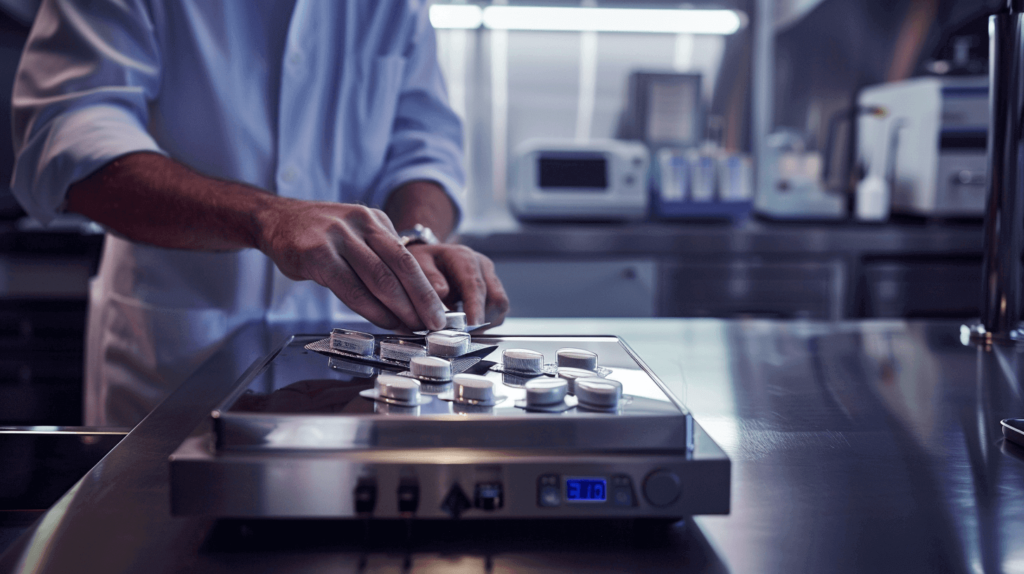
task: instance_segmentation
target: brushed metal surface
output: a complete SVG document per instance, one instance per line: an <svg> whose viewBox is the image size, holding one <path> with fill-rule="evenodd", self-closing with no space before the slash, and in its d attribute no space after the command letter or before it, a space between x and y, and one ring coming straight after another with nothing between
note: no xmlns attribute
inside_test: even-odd
<svg viewBox="0 0 1024 574"><path fill-rule="evenodd" d="M517 520L502 524L446 520L414 524L407 543L405 524L346 525L333 521L227 521L170 517L166 457L200 424L234 381L224 379L263 355L286 334L305 330L292 324L278 334L263 328L243 330L124 440L0 559L0 572L296 572L434 572L678 572L683 571L796 572L1020 572L1024 547L1024 450L1002 440L999 421L1024 413L1024 361L1017 349L963 347L958 340L959 322L866 321L837 323L658 319L654 320L512 320L501 327L501 333L615 333L623 337L694 414L697 421L734 461L731 514L677 523L661 535L635 524ZM310 326L306 332L324 332L324 326Z"/></svg>

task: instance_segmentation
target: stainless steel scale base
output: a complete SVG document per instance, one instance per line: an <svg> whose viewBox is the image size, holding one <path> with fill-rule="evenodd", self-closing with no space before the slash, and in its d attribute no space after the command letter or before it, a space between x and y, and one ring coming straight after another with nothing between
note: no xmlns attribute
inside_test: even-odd
<svg viewBox="0 0 1024 574"><path fill-rule="evenodd" d="M557 349L571 346L597 352L600 365L612 370L608 377L623 383L623 400L617 412L588 412L578 408L555 414L524 411L513 404L526 393L516 385L502 383L502 373L486 372L509 399L490 409L460 409L459 405L437 399L397 414L386 405L358 396L358 391L372 387L376 372L302 349L317 336L296 336L245 373L232 393L170 458L173 514L263 518L427 518L498 519L521 518L677 518L698 514L729 513L730 461L640 359L618 337L473 337L475 341L499 346L488 359L495 360L508 348L531 348L554 360Z"/></svg>

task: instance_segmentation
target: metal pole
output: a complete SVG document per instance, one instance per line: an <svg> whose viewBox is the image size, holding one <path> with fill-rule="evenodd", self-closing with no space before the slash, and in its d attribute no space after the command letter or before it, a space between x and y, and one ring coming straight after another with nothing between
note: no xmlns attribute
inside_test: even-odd
<svg viewBox="0 0 1024 574"><path fill-rule="evenodd" d="M755 201L760 205L766 200L768 191L772 185L770 163L768 156L766 143L774 121L774 10L775 0L755 0L754 39L753 58L752 147L756 163L755 176Z"/></svg>
<svg viewBox="0 0 1024 574"><path fill-rule="evenodd" d="M983 277L983 295L980 324L970 328L971 338L988 342L1006 342L1024 339L1024 334L1021 330L1022 252L1024 233L1024 200L1021 196L1021 169L1024 165L1024 147L1021 140L1022 99L1024 92L1022 68L1024 44L1024 0L1007 0L1006 9L989 18L990 47L988 158L988 194L985 219Z"/></svg>

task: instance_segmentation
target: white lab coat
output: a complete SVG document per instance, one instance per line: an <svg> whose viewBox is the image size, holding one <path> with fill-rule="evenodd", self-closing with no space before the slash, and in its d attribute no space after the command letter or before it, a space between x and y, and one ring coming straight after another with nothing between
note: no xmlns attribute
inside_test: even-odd
<svg viewBox="0 0 1024 574"><path fill-rule="evenodd" d="M68 186L121 155L142 150L165 154L209 176L249 183L286 197L382 205L390 191L409 180L438 181L456 200L463 184L461 124L449 107L436 58L434 37L423 2L364 0L126 0L82 3L69 0L45 0L36 19L14 87L14 127L17 158L11 187L29 214L46 223L59 212ZM91 286L86 365L86 423L97 425L134 425L200 365L232 331L249 320L351 320L356 317L328 291L312 283L290 281L259 251L208 253L161 249L108 234L99 273Z"/></svg>

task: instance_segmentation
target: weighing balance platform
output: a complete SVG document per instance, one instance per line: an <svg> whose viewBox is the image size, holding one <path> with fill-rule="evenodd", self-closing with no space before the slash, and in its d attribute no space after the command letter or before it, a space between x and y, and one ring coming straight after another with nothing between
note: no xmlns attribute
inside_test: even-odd
<svg viewBox="0 0 1024 574"><path fill-rule="evenodd" d="M376 376L403 370L308 350L324 335L294 335L271 354L251 366L208 419L171 456L171 506L174 515L231 518L497 519L606 518L672 520L698 514L728 514L730 498L730 461L693 420L689 412L624 342L615 336L473 336L472 342L496 347L470 370L493 381L496 394L506 397L493 407L451 401L451 388L423 384L421 399L415 407L393 405L359 395L375 387ZM506 349L531 349L553 362L558 350L568 347L594 352L605 378L622 383L622 394L615 409L589 410L577 405L558 412L523 409L526 393L521 379L493 370Z"/></svg>

